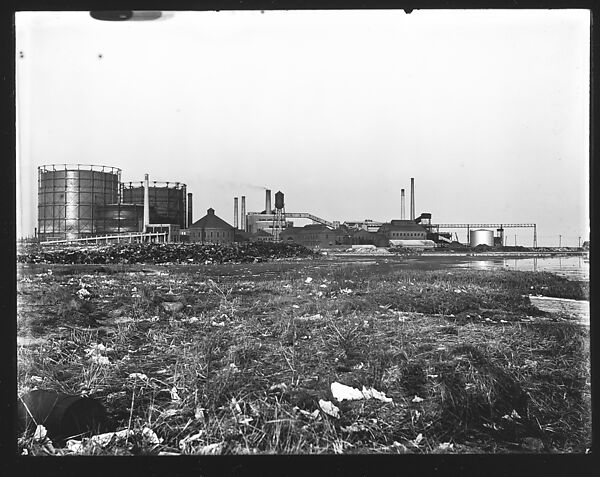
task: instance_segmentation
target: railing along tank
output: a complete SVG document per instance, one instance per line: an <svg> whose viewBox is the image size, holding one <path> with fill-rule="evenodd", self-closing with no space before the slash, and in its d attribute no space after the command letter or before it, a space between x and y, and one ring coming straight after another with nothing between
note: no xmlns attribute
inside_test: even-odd
<svg viewBox="0 0 600 477"><path fill-rule="evenodd" d="M38 171L38 227L40 240L76 239L96 235L98 226L102 226L100 219L97 215L98 206L117 203L120 180L121 169L108 166L76 164L55 164L39 166Z"/></svg>

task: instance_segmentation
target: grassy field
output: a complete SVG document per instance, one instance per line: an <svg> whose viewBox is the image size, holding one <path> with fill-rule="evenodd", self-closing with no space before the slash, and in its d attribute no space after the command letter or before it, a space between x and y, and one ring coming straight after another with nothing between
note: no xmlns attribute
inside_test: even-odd
<svg viewBox="0 0 600 477"><path fill-rule="evenodd" d="M456 270L386 270L358 264L342 266L327 260L297 260L263 264L170 266L116 265L21 265L18 281L18 394L38 387L99 398L109 413L111 430L130 430L126 437L102 443L85 438L77 449L51 447L29 435L19 436L19 451L31 454L180 454L582 452L591 446L589 329L557 316L545 315L530 304L527 293L588 300L588 286L547 273ZM337 400L332 394L331 383L376 390L391 399Z"/></svg>

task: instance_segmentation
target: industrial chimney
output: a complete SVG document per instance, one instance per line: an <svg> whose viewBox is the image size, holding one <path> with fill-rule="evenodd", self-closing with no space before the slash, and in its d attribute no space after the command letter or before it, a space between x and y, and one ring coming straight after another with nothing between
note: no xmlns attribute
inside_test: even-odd
<svg viewBox="0 0 600 477"><path fill-rule="evenodd" d="M415 217L415 207L414 188L414 178L411 178L411 194L410 213L410 220L414 221Z"/></svg>
<svg viewBox="0 0 600 477"><path fill-rule="evenodd" d="M403 189L401 189L401 220L405 220L405 190Z"/></svg>
<svg viewBox="0 0 600 477"><path fill-rule="evenodd" d="M238 198L236 197L234 197L234 228L237 229L238 229L239 224L238 223L238 215L239 217L238 208Z"/></svg>
<svg viewBox="0 0 600 477"><path fill-rule="evenodd" d="M265 204L265 213L267 214L271 214L272 210L271 205L271 190L267 189L266 191Z"/></svg>
<svg viewBox="0 0 600 477"><path fill-rule="evenodd" d="M190 228L193 223L193 209L192 211L193 198L192 193L188 193L187 196L188 201L187 212L187 227Z"/></svg>
<svg viewBox="0 0 600 477"><path fill-rule="evenodd" d="M145 174L144 183L144 231L145 233L150 222L149 203L149 178L148 174Z"/></svg>
<svg viewBox="0 0 600 477"><path fill-rule="evenodd" d="M245 196L241 196L241 213L240 228L242 231L246 231L246 209Z"/></svg>

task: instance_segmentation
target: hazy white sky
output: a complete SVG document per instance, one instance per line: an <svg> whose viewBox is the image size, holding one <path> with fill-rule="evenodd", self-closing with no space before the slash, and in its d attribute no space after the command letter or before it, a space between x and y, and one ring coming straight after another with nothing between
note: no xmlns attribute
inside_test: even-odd
<svg viewBox="0 0 600 477"><path fill-rule="evenodd" d="M37 167L42 164L79 163L121 167L123 180L141 181L147 172L152 180L185 182L194 196L194 221L204 215L208 207L233 224L233 197L246 195L247 211L264 210L264 188L284 191L287 212L308 212L332 221L400 218L400 188L406 189L408 210L411 177L415 177L416 213L431 212L435 223L473 222L538 223L538 245L557 245L560 233L563 245L575 245L589 236L588 182L589 142L589 11L579 10L500 10L376 11L167 12L157 21L102 22L92 19L87 12L21 12L16 14L18 235L32 235L37 222ZM532 232L528 229L508 229L509 241L531 246Z"/></svg>

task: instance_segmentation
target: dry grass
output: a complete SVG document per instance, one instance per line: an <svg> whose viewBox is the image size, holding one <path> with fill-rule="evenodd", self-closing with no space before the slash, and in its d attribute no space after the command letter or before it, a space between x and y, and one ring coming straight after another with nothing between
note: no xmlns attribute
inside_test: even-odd
<svg viewBox="0 0 600 477"><path fill-rule="evenodd" d="M106 267L93 273L81 273L77 267L58 273L20 277L18 333L46 337L48 342L18 349L18 392L37 387L90 395L104 402L113 428L136 431L127 441L99 447L86 440L85 454L230 453L360 453L527 452L534 441L546 452L583 452L590 444L589 373L586 328L545 317L543 322L527 322L527 316L540 315L521 294L538 285L566 294L570 285L551 275L519 272L391 272L383 275L365 267L333 267L299 262L281 265L275 276L248 265L240 273L222 274L224 268L159 268L153 273ZM359 388L374 387L393 399L392 404L374 400L335 402L330 390L332 381ZM106 346L107 365L91 361L88 351L92 342ZM332 401L341 409L338 420L319 411L319 399ZM41 452L32 438L23 435L19 444L30 453ZM141 434L146 426L163 440L154 444ZM163 303L182 303L181 309L168 312ZM77 297L83 283L91 296ZM129 377L142 372L148 379Z"/></svg>

